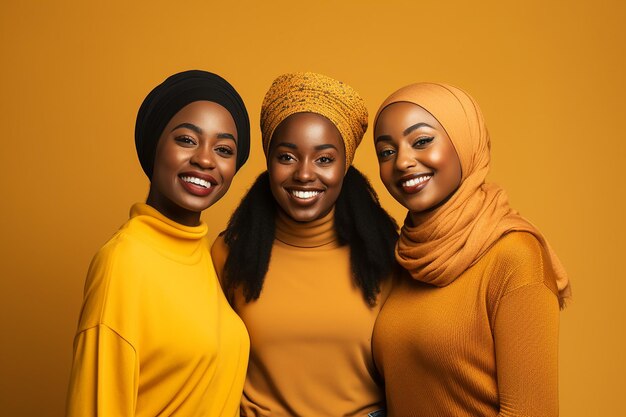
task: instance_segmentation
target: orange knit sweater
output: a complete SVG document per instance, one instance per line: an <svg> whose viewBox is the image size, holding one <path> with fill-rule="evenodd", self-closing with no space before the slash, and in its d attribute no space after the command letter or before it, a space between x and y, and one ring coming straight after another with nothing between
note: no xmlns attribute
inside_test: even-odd
<svg viewBox="0 0 626 417"><path fill-rule="evenodd" d="M385 380L388 417L435 416L475 417L506 416L558 416L558 388L557 361L559 308L555 279L547 266L549 259L533 235L522 232L513 232L504 236L475 264L449 285L437 287L411 279L408 275L394 287L377 320L373 337L375 361Z"/></svg>

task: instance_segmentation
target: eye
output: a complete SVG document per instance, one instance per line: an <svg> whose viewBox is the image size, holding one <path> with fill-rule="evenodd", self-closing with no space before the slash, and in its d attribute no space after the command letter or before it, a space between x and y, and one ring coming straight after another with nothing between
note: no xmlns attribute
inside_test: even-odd
<svg viewBox="0 0 626 417"><path fill-rule="evenodd" d="M181 145L182 146L188 146L186 147L197 145L196 141L191 137L186 135L183 135L175 137L175 141Z"/></svg>
<svg viewBox="0 0 626 417"><path fill-rule="evenodd" d="M379 159L385 159L391 157L396 152L392 149L384 149L376 153L377 154Z"/></svg>
<svg viewBox="0 0 626 417"><path fill-rule="evenodd" d="M288 162L295 161L295 158L291 155L288 153L282 153L278 155L277 154L277 159L281 162L285 163Z"/></svg>
<svg viewBox="0 0 626 417"><path fill-rule="evenodd" d="M425 146L429 143L435 138L433 137L420 137L413 143L413 147L416 148L420 148Z"/></svg>
<svg viewBox="0 0 626 417"><path fill-rule="evenodd" d="M234 155L235 151L230 147L225 145L220 145L215 148L216 153L220 154L225 157L229 157Z"/></svg>
<svg viewBox="0 0 626 417"><path fill-rule="evenodd" d="M320 156L317 161L321 164L324 165L330 164L331 163L335 161L335 159L333 156L329 155L322 155L324 156Z"/></svg>

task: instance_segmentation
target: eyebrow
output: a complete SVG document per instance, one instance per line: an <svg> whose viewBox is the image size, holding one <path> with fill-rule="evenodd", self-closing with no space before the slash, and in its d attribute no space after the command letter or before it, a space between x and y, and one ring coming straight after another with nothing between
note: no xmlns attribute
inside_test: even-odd
<svg viewBox="0 0 626 417"><path fill-rule="evenodd" d="M297 149L297 147L295 144L287 142L279 142L281 143L276 143L275 147L279 147L281 146L286 147L292 149Z"/></svg>
<svg viewBox="0 0 626 417"><path fill-rule="evenodd" d="M403 136L406 136L415 130L422 127L427 127L433 129L434 129L432 126L426 123L422 122L420 122L409 127L403 131Z"/></svg>
<svg viewBox="0 0 626 417"><path fill-rule="evenodd" d="M217 136L218 139L231 139L236 142L235 136L229 133L218 133Z"/></svg>
<svg viewBox="0 0 626 417"><path fill-rule="evenodd" d="M194 124L190 123L181 123L172 129L172 131L173 131L180 128L186 128L193 131L198 134L200 135L204 133L202 129L198 126ZM236 142L236 140L233 134L229 133L218 133L217 136L218 139L231 139Z"/></svg>
<svg viewBox="0 0 626 417"><path fill-rule="evenodd" d="M297 145L294 144L289 142L280 142L275 145L275 147L279 147L281 146L296 150L298 149ZM314 150L319 151L327 149L338 149L332 144L323 144L321 145L315 146Z"/></svg>
<svg viewBox="0 0 626 417"><path fill-rule="evenodd" d="M423 127L427 127L433 129L434 129L434 127L426 123L422 122L415 124L407 128L403 131L403 136L407 136L408 135L412 132L418 129ZM392 141L392 137L389 135L379 135L375 140L375 144L379 142L384 141L388 142Z"/></svg>
<svg viewBox="0 0 626 417"><path fill-rule="evenodd" d="M172 129L172 131L173 131L180 128L186 128L193 131L198 134L202 134L203 132L203 130L199 127L191 123L181 123Z"/></svg>
<svg viewBox="0 0 626 417"><path fill-rule="evenodd" d="M334 145L330 144L323 144L315 147L315 150L319 151L327 149L337 149Z"/></svg>

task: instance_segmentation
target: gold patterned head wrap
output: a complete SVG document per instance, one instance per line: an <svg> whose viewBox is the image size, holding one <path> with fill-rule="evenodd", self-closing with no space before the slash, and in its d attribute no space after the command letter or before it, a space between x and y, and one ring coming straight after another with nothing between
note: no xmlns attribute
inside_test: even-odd
<svg viewBox="0 0 626 417"><path fill-rule="evenodd" d="M262 104L260 121L264 154L268 156L270 144L273 134L279 124L292 114L306 112L316 113L329 119L338 129L344 142L346 158L346 171L350 167L357 148L363 137L368 125L368 113L363 100L353 88L342 82L323 75L311 72L287 73L276 78L266 94Z"/></svg>
<svg viewBox="0 0 626 417"><path fill-rule="evenodd" d="M571 290L567 274L557 256L539 230L510 207L506 193L497 185L485 182L490 160L490 139L482 113L476 102L467 93L450 85L430 83L418 83L401 88L384 101L378 112L375 121L386 107L397 102L407 102L417 104L433 115L445 129L456 150L462 169L462 178L459 187L449 199L437 209L407 216L396 249L396 259L415 279L438 286L447 286L479 260L501 236L513 231L529 232L535 236L547 255L559 292L559 301L562 307L566 299L571 298Z"/></svg>

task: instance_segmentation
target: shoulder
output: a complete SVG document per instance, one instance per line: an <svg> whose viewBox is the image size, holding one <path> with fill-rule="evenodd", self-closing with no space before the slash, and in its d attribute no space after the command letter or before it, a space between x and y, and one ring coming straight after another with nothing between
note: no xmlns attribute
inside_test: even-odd
<svg viewBox="0 0 626 417"><path fill-rule="evenodd" d="M533 234L526 232L511 232L506 234L496 241L488 252L489 256L500 269L509 270L515 270L541 267L544 261L545 254L543 248L538 240Z"/></svg>
<svg viewBox="0 0 626 417"><path fill-rule="evenodd" d="M88 278L101 277L110 277L113 271L122 269L123 270L133 269L148 261L145 256L149 256L147 252L151 252L147 246L138 240L123 227L114 234L99 250L94 256L89 269L89 274Z"/></svg>
<svg viewBox="0 0 626 417"><path fill-rule="evenodd" d="M536 236L528 232L510 232L499 239L491 248L483 258L488 265L484 271L487 277L486 298L491 324L495 323L495 317L503 300L523 299L525 308L534 310L540 307L536 303L542 302L534 296L528 299L528 294L537 294L535 288L540 287L545 287L553 294L555 303L558 297L558 292L556 284L556 279L547 254L543 246Z"/></svg>
<svg viewBox="0 0 626 417"><path fill-rule="evenodd" d="M500 258L518 262L528 259L535 259L541 256L542 247L537 238L532 233L515 231L504 235L494 243L490 251L497 253Z"/></svg>
<svg viewBox="0 0 626 417"><path fill-rule="evenodd" d="M121 229L106 243L100 248L91 261L85 282L84 293L84 298L79 327L83 329L102 323L104 319L108 305L120 305L118 298L127 298L138 291L132 291L132 287L137 287L138 278L141 274L141 265L150 262L143 244L136 241Z"/></svg>
<svg viewBox="0 0 626 417"><path fill-rule="evenodd" d="M227 255L228 253L228 247L224 239L225 231L222 231L217 237L214 241L211 248L211 255L214 256L214 255L219 256Z"/></svg>
<svg viewBox="0 0 626 417"><path fill-rule="evenodd" d="M224 239L224 231L218 235L218 236L213 243L211 250L211 256L217 275L221 279L222 272L225 264L228 257L229 250L227 245Z"/></svg>
<svg viewBox="0 0 626 417"><path fill-rule="evenodd" d="M493 268L491 276L502 289L504 295L524 286L543 283L556 294L556 282L546 250L536 236L527 232L510 232L500 238L492 247L488 253Z"/></svg>

